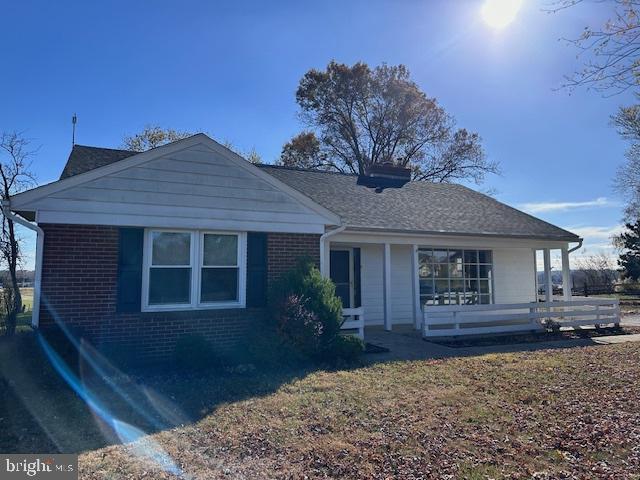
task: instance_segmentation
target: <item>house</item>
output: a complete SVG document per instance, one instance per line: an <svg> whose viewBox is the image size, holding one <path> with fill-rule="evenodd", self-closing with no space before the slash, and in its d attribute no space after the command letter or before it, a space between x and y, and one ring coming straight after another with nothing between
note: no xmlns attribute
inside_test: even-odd
<svg viewBox="0 0 640 480"><path fill-rule="evenodd" d="M474 305L524 303L537 301L535 251L544 250L545 270L550 273L550 249L562 251L564 280L569 283L569 243L581 241L578 236L460 185L408 181L406 170L383 166L361 176L251 164L202 133L143 153L75 145L59 180L16 195L3 209L24 225L38 232L33 326L46 330L58 324L76 327L98 345L121 343L152 359L169 355L178 336L191 332L202 332L218 349L232 349L265 312L266 292L271 282L294 265L300 256L310 256L333 281L345 307L362 307L367 326L420 325L423 310L435 305L461 304Z"/></svg>

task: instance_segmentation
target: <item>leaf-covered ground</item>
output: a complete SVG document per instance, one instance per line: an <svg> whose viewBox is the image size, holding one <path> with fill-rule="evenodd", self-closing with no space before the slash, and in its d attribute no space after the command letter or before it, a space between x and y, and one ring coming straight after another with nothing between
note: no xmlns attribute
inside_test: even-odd
<svg viewBox="0 0 640 480"><path fill-rule="evenodd" d="M181 471L189 478L243 478L480 479L484 478L543 479L640 479L640 344L615 345L440 360L386 363L345 371L317 372L283 383L274 390L217 405L196 423L161 432L132 445L109 446L80 456L81 478L98 479L175 478L169 471ZM195 394L207 405L207 383L201 383ZM243 381L250 387L253 376L245 374ZM144 458L155 454L156 462Z"/></svg>

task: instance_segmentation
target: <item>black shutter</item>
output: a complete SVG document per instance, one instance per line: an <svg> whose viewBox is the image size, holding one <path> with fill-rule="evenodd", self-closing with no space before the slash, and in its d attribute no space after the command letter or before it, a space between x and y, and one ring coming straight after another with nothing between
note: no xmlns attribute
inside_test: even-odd
<svg viewBox="0 0 640 480"><path fill-rule="evenodd" d="M117 288L117 312L126 313L141 312L142 271L144 230L141 228L119 228L119 242Z"/></svg>
<svg viewBox="0 0 640 480"><path fill-rule="evenodd" d="M247 285L246 298L248 307L264 307L266 304L267 290L267 234L260 232L249 232L247 238Z"/></svg>

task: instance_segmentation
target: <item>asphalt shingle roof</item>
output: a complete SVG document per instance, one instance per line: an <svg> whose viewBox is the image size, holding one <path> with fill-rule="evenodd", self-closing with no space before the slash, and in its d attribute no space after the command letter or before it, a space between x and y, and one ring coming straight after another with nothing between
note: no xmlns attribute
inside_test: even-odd
<svg viewBox="0 0 640 480"><path fill-rule="evenodd" d="M107 165L134 155L140 152L124 150L112 149L78 145L74 145L60 177L60 180Z"/></svg>
<svg viewBox="0 0 640 480"><path fill-rule="evenodd" d="M358 175L351 175L294 169L261 164L262 169L288 185L304 194L341 217L344 225L366 229L387 229L401 231L478 235L489 235L578 241L578 236L502 203L492 198L461 185L423 182L409 182L401 188L387 188L378 193L373 189L357 184Z"/></svg>
<svg viewBox="0 0 640 480"><path fill-rule="evenodd" d="M352 175L290 168L268 165L259 165L263 170L341 217L344 225L364 229L383 229L395 231L473 235L485 235L577 241L579 236L497 201L491 197L460 185L423 182L409 182L401 188L387 188L378 193L374 189L357 184L358 175ZM75 145L60 178L66 178L125 159L139 152Z"/></svg>

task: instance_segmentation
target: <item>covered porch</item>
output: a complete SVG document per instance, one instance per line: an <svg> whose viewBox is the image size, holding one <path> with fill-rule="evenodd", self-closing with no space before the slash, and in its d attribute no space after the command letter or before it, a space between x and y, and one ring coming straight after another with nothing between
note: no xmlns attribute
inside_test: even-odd
<svg viewBox="0 0 640 480"><path fill-rule="evenodd" d="M321 269L324 275L332 279L345 309L345 328L355 329L360 336L365 335L365 327L381 327L388 331L409 327L422 332L424 336L441 335L457 335L540 329L543 322L552 319L561 320L617 322L617 303L610 301L597 302L571 298L570 250L568 242L463 236L424 235L420 236L379 234L340 231L333 235L325 235L321 245ZM553 298L552 253L558 250L562 273L562 298ZM537 253L541 252L544 275L542 282L538 282ZM539 299L539 291L543 291L543 298Z"/></svg>

